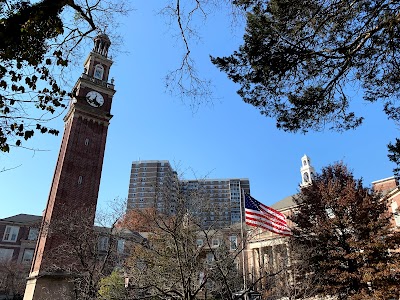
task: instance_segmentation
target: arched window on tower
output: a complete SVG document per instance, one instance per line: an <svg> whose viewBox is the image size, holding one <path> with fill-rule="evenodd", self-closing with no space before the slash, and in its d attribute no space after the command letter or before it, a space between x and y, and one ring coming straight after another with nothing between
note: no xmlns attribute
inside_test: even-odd
<svg viewBox="0 0 400 300"><path fill-rule="evenodd" d="M94 78L101 80L103 79L104 69L102 65L98 64L95 67L94 74Z"/></svg>
<svg viewBox="0 0 400 300"><path fill-rule="evenodd" d="M305 183L308 183L310 180L309 175L306 171L303 175L303 179Z"/></svg>

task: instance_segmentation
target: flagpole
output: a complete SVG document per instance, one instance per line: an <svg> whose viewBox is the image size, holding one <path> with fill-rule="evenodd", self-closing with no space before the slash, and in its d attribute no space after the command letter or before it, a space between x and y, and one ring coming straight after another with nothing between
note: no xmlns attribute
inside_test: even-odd
<svg viewBox="0 0 400 300"><path fill-rule="evenodd" d="M245 292L247 288L246 277L245 256L244 254L245 248L244 250L245 245L244 240L243 218L243 209L244 189L241 189L240 198L240 210L241 228L241 234L242 248L242 252L243 278L243 289ZM245 298L246 299L247 299L246 295Z"/></svg>

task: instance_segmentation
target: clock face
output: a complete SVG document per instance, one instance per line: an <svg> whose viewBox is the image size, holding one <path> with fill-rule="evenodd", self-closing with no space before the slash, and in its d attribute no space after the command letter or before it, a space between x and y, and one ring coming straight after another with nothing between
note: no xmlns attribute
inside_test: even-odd
<svg viewBox="0 0 400 300"><path fill-rule="evenodd" d="M99 93L95 91L91 91L87 93L86 97L87 101L91 106L95 107L99 107L103 105L104 104L104 100L103 96Z"/></svg>

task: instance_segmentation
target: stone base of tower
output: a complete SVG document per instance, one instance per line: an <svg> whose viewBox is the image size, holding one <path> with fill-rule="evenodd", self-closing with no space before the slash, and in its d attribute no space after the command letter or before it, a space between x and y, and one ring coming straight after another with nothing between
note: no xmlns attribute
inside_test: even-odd
<svg viewBox="0 0 400 300"><path fill-rule="evenodd" d="M74 278L70 275L66 274L45 274L47 275L32 276L32 275L28 278L23 300L71 300L75 299L74 285L71 279Z"/></svg>

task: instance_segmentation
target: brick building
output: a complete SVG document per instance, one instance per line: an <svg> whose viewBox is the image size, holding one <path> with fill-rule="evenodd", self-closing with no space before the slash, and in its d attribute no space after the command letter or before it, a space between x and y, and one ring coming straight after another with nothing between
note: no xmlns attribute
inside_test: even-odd
<svg viewBox="0 0 400 300"><path fill-rule="evenodd" d="M398 181L395 177L391 177L383 179L372 182L373 188L376 191L380 191L383 195L389 199L389 203L390 207L388 208L389 212L393 214L393 218L392 221L394 228L400 230L400 189Z"/></svg>
<svg viewBox="0 0 400 300"><path fill-rule="evenodd" d="M30 266L33 256L41 220L41 216L22 214L18 214L4 219L0 219L0 260L7 261L13 261Z"/></svg>
<svg viewBox="0 0 400 300"><path fill-rule="evenodd" d="M0 219L0 299L15 299L12 297L17 297L22 295L25 289L26 279L28 275L32 260L36 243L41 220L40 216L21 214L6 218Z"/></svg>

